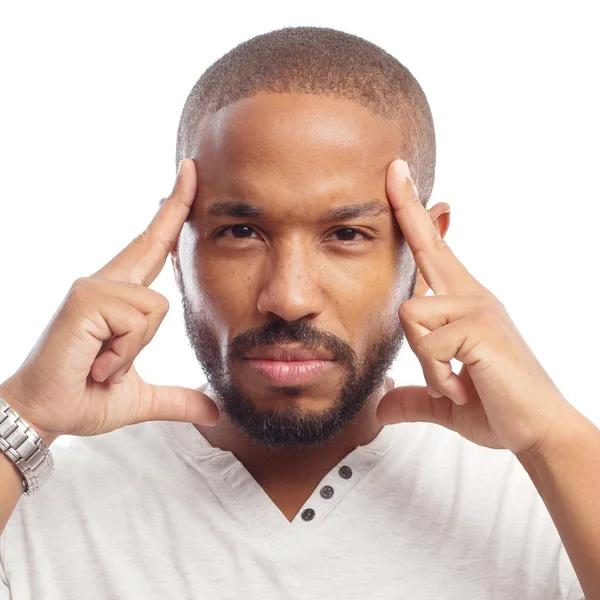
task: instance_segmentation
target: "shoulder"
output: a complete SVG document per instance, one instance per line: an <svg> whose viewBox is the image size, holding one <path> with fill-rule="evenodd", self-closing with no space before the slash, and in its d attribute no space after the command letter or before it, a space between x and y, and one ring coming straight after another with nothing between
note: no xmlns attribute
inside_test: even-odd
<svg viewBox="0 0 600 600"><path fill-rule="evenodd" d="M436 424L420 422L396 425L395 440L390 452L391 456L386 468L394 471L396 477L401 477L404 486L421 491L419 495L423 501L443 504L450 503L457 509L495 512L498 516L506 517L505 511L525 518L533 516L544 522L548 519L547 509L529 476L513 453L505 449L493 449L477 445L451 430Z"/></svg>
<svg viewBox="0 0 600 600"><path fill-rule="evenodd" d="M148 470L145 465L152 464L165 454L164 432L161 422L147 422L125 427L106 434L90 437L62 436L50 448L56 468L47 483L31 496L22 496L6 528L33 521L45 522L64 519L66 512L77 506L88 505L117 498Z"/></svg>
<svg viewBox="0 0 600 600"><path fill-rule="evenodd" d="M55 471L47 486L50 490L57 485L67 483L75 476L110 473L114 476L134 462L138 462L140 458L150 458L153 453L158 451L158 446L163 443L164 431L160 422L147 422L124 427L106 434L90 437L81 437L65 436L59 439L51 448L55 463Z"/></svg>

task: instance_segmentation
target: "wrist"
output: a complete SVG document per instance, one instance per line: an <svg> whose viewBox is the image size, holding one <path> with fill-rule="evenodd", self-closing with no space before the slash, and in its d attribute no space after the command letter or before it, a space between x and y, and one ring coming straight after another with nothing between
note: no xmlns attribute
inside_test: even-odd
<svg viewBox="0 0 600 600"><path fill-rule="evenodd" d="M17 386L10 378L0 385L0 395L10 406L33 430L42 440L48 448L60 435L47 432L44 428L37 425L34 418L30 414L31 411L18 399L24 396L19 391Z"/></svg>
<svg viewBox="0 0 600 600"><path fill-rule="evenodd" d="M595 424L574 408L570 407L566 414L557 419L555 426L550 430L544 439L534 450L517 455L518 460L525 466L536 468L549 465L561 460L563 456L573 456L576 448L590 439L598 439L600 431Z"/></svg>
<svg viewBox="0 0 600 600"><path fill-rule="evenodd" d="M22 474L21 482L22 492L29 497L38 490L51 476L54 470L54 463L52 453L47 449L55 437L37 426L31 416L31 411L27 410L27 406L21 403L19 395L11 385L10 381L0 385L0 449ZM6 469L2 468L4 474Z"/></svg>

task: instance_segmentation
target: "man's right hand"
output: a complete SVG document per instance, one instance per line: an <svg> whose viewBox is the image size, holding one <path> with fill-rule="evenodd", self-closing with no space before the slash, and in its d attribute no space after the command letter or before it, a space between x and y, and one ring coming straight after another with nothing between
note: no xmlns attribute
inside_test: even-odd
<svg viewBox="0 0 600 600"><path fill-rule="evenodd" d="M151 385L142 380L132 364L141 350L151 341L169 309L167 298L149 288L162 269L188 215L196 194L196 171L194 161L186 158L181 164L172 193L163 202L146 230L96 273L76 280L35 346L16 373L0 385L0 395L31 425L48 445L61 434L88 436L102 434L130 424L153 420L179 421L210 425L218 423L219 411L213 401L199 391L182 387Z"/></svg>

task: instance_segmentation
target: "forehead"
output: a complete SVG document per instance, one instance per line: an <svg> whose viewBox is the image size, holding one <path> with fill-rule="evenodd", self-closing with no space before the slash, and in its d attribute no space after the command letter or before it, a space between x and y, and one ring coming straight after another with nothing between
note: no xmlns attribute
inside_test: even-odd
<svg viewBox="0 0 600 600"><path fill-rule="evenodd" d="M238 101L219 111L200 120L196 129L192 154L198 164L200 185L209 192L211 187L221 192L235 188L232 192L238 194L251 194L260 191L278 192L277 187L284 186L289 196L291 190L305 197L318 190L323 193L341 191L341 188L356 188L385 177L385 171L390 162L401 155L402 141L398 125L347 99L301 94L281 94L261 93Z"/></svg>

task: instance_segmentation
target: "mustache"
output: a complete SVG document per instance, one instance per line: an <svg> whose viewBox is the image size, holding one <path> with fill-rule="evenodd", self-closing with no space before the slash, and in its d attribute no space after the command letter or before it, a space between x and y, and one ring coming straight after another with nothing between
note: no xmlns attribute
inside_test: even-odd
<svg viewBox="0 0 600 600"><path fill-rule="evenodd" d="M314 350L319 349L325 349L330 351L338 362L347 367L354 367L357 363L357 355L351 346L345 341L331 333L320 330L306 321L298 321L291 323L284 321L274 321L261 326L257 327L235 336L228 346L227 357L228 362L240 357L256 347L290 343L300 343L305 348Z"/></svg>

